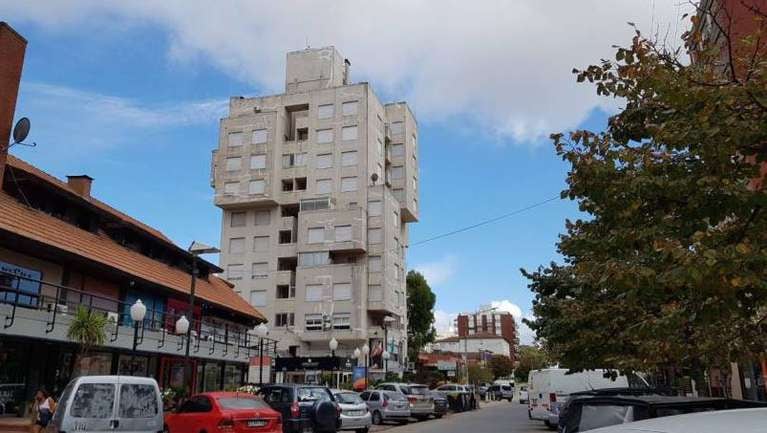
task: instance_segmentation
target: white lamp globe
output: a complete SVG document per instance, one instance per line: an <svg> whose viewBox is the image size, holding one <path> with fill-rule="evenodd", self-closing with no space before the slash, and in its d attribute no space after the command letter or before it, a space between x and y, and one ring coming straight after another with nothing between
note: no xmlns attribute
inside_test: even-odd
<svg viewBox="0 0 767 433"><path fill-rule="evenodd" d="M331 351L335 351L338 347L338 341L334 338L332 338L329 342L329 347Z"/></svg>
<svg viewBox="0 0 767 433"><path fill-rule="evenodd" d="M134 322L139 322L144 320L147 311L146 307L139 298L130 308L130 313L131 317Z"/></svg>
<svg viewBox="0 0 767 433"><path fill-rule="evenodd" d="M353 356L355 359L359 359L361 356L361 352L359 348L355 348L354 353L353 351Z"/></svg>
<svg viewBox="0 0 767 433"><path fill-rule="evenodd" d="M369 354L370 350L368 344L364 344L362 348L362 354L366 356Z"/></svg>
<svg viewBox="0 0 767 433"><path fill-rule="evenodd" d="M263 323L262 323L255 327L255 332L257 336L263 338L267 336L268 332L268 326Z"/></svg>
<svg viewBox="0 0 767 433"><path fill-rule="evenodd" d="M187 318L183 315L176 321L175 328L176 334L182 334L182 335L187 333L189 329L190 323Z"/></svg>
<svg viewBox="0 0 767 433"><path fill-rule="evenodd" d="M390 359L391 354L387 351L384 351L382 355L383 359L386 360Z"/></svg>

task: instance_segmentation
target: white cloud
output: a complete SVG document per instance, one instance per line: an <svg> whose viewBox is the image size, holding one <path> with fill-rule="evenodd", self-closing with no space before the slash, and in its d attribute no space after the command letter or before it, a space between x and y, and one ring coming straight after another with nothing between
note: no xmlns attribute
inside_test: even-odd
<svg viewBox="0 0 767 433"><path fill-rule="evenodd" d="M593 87L576 84L570 71L612 55L611 44L627 44L633 32L625 23L630 20L646 31L653 29L672 38L682 33L681 14L691 7L680 1L649 2L629 0L542 1L538 0L432 1L395 0L385 3L342 0L333 2L295 1L288 2L243 0L214 4L201 0L106 2L93 0L26 2L0 0L6 20L33 20L49 31L120 31L132 25L149 22L166 29L170 34L168 56L173 61L206 61L238 79L278 92L282 90L285 51L303 48L307 39L312 46L334 45L352 61L352 78L368 80L386 95L410 101L421 119L475 125L497 137L528 141L548 133L577 126L596 107L609 107L615 103L596 97Z"/></svg>
<svg viewBox="0 0 767 433"><path fill-rule="evenodd" d="M428 284L433 288L446 282L455 274L457 267L457 261L455 256L451 255L447 255L437 261L430 262L419 264L413 267L415 270L423 274Z"/></svg>
<svg viewBox="0 0 767 433"><path fill-rule="evenodd" d="M212 125L226 113L228 100L177 101L172 103L148 105L131 99L84 91L67 87L34 82L23 82L20 91L18 114L32 117L34 138L41 143L47 143L47 148L52 149L66 139L68 145L60 150L68 154L109 148L130 142L134 146L144 141L136 137L169 127L207 123Z"/></svg>
<svg viewBox="0 0 767 433"><path fill-rule="evenodd" d="M434 326L437 332L438 337L441 338L450 336L455 335L456 332L454 324L454 321L457 315L453 313L449 313L442 310L435 310L434 313L435 321Z"/></svg>

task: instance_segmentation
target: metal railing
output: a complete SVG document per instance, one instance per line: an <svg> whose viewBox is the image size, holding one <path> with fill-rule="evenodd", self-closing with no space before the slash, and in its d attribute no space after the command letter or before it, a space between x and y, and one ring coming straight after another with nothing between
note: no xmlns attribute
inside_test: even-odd
<svg viewBox="0 0 767 433"><path fill-rule="evenodd" d="M0 304L11 305L10 312L5 316L2 329L8 329L15 325L18 309L39 311L47 315L45 333L48 334L61 324L60 317L72 315L81 308L104 315L108 320L109 343L117 340L120 327L134 328L134 324L130 314L131 303L107 296L0 271ZM199 352L201 340L209 343L209 353L214 354L216 345L223 345L223 355L232 354L239 357L243 349L251 356L251 350L257 350L260 338L249 333L250 328L234 323L223 323L219 320L211 320L211 318L187 318L191 331L190 345L194 345L194 352ZM167 334L178 335L177 351L181 351L186 340L185 335L176 334L176 322L182 315L186 316L188 311L173 313L144 304L147 308L145 317L139 326L142 341L145 330L158 332L157 349L165 347ZM265 348L265 352L270 353L277 349Z"/></svg>

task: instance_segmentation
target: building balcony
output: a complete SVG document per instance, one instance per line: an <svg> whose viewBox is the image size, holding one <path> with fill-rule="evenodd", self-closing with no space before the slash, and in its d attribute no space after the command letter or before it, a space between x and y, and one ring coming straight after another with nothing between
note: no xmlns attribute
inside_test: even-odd
<svg viewBox="0 0 767 433"><path fill-rule="evenodd" d="M295 286L296 278L296 273L293 271L278 271L274 274L275 276L275 285L282 285Z"/></svg>
<svg viewBox="0 0 767 433"><path fill-rule="evenodd" d="M235 209L245 207L269 207L276 206L278 203L276 199L269 194L249 194L245 193L229 194L222 192L217 192L214 196L214 204L219 207L227 209Z"/></svg>
<svg viewBox="0 0 767 433"><path fill-rule="evenodd" d="M280 230L290 230L294 231L297 230L297 218L292 216L287 216L285 217L281 217L280 224Z"/></svg>
<svg viewBox="0 0 767 433"><path fill-rule="evenodd" d="M131 305L114 298L102 296L88 292L4 273L0 273L2 278L0 288L0 318L3 318L4 327L0 329L0 337L34 338L66 344L73 342L66 336L78 309L84 308L107 318L105 344L98 349L119 349L132 352L134 341L134 325L129 313ZM250 327L245 325L229 324L212 319L190 320L191 335L190 355L196 358L235 362L247 362L252 352L252 347L257 344L257 338L249 333ZM186 348L186 335L175 334L175 325L180 315L147 308L145 318L139 325L137 350L165 356L183 356ZM40 287L39 293L23 292L16 288L20 278ZM87 298L87 303L78 302Z"/></svg>
<svg viewBox="0 0 767 433"><path fill-rule="evenodd" d="M366 216L365 209L358 207L348 209L327 209L302 212L299 216L299 242L299 252L336 251L334 252L364 253L367 247ZM322 239L313 239L309 243L309 229L324 228Z"/></svg>

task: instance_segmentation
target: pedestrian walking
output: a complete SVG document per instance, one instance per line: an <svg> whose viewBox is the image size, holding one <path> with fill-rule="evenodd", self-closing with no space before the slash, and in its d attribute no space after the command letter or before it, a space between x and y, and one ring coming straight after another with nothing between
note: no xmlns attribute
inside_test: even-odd
<svg viewBox="0 0 767 433"><path fill-rule="evenodd" d="M33 415L35 419L31 429L32 433L41 433L51 421L56 405L54 399L43 389L39 389L35 394L33 405Z"/></svg>

